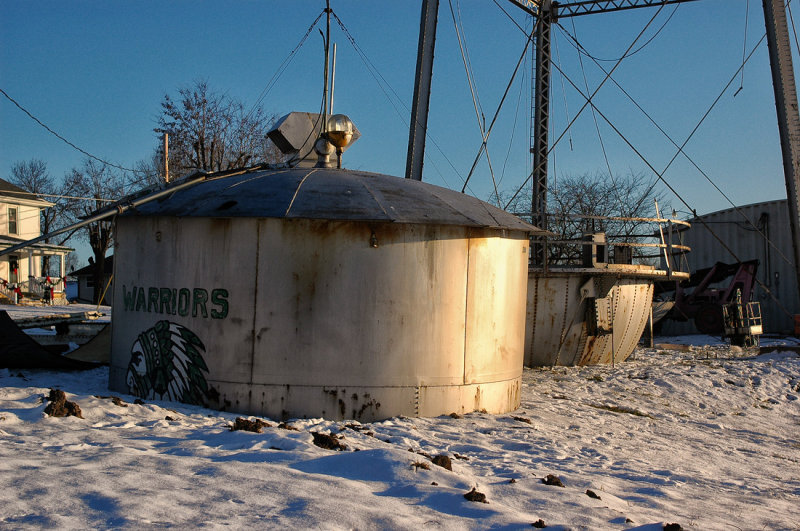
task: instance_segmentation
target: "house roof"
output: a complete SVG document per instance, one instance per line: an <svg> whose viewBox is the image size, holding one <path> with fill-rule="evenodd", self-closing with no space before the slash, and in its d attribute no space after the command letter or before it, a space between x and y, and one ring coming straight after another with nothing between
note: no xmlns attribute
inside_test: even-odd
<svg viewBox="0 0 800 531"><path fill-rule="evenodd" d="M27 202L40 204L43 206L50 206L52 203L41 199L37 196L1 178L0 179L0 197L8 197Z"/></svg>
<svg viewBox="0 0 800 531"><path fill-rule="evenodd" d="M0 179L0 195L19 198L28 199L31 197L29 193L13 184L3 179Z"/></svg>
<svg viewBox="0 0 800 531"><path fill-rule="evenodd" d="M79 276L88 276L93 275L93 263L70 273L70 276L78 277ZM109 275L113 270L113 262L114 254L109 256L105 257L104 264L104 274Z"/></svg>
<svg viewBox="0 0 800 531"><path fill-rule="evenodd" d="M46 251L63 252L68 252L73 251L76 249L66 246L58 245L41 242L28 245L32 250L42 252L45 254L50 254ZM6 249L12 246L25 242L27 240L6 235L0 236L0 249ZM19 251L23 253L26 251ZM26 247L22 249L28 249Z"/></svg>

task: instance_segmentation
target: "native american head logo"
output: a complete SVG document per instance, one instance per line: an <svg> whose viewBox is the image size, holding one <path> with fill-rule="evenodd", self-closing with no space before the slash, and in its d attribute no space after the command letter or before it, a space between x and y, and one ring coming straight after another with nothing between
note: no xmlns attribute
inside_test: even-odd
<svg viewBox="0 0 800 531"><path fill-rule="evenodd" d="M197 335L186 327L162 319L151 328L141 333L131 348L131 357L126 377L127 384L131 394L150 400L168 400L200 405L204 405L209 389L204 373L209 371L202 355L205 347Z"/></svg>

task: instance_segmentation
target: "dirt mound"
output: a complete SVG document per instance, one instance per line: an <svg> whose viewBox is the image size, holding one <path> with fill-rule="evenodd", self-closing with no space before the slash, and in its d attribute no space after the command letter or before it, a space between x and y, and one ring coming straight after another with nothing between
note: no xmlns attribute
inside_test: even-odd
<svg viewBox="0 0 800 531"><path fill-rule="evenodd" d="M44 411L47 414L51 416L58 417L75 416L79 418L83 418L81 410L77 403L67 400L64 391L56 389L51 389L48 398L49 402Z"/></svg>
<svg viewBox="0 0 800 531"><path fill-rule="evenodd" d="M542 479L542 483L546 485L564 487L563 483L559 477L552 474L548 474L545 478Z"/></svg>
<svg viewBox="0 0 800 531"><path fill-rule="evenodd" d="M347 449L347 446L340 442L338 437L333 434L328 434L316 432L311 432L313 437L313 443L317 446L324 449L340 451Z"/></svg>
<svg viewBox="0 0 800 531"><path fill-rule="evenodd" d="M260 419L251 420L241 417L235 418L234 424L230 427L230 431L247 431L256 433L260 433L264 427L271 427L270 424Z"/></svg>
<svg viewBox="0 0 800 531"><path fill-rule="evenodd" d="M452 471L452 462L449 456L445 455L438 455L432 458L433 465L434 464L450 471Z"/></svg>
<svg viewBox="0 0 800 531"><path fill-rule="evenodd" d="M465 494L464 493L464 498L470 501L484 503L488 503L485 494L478 491L473 487L471 491Z"/></svg>

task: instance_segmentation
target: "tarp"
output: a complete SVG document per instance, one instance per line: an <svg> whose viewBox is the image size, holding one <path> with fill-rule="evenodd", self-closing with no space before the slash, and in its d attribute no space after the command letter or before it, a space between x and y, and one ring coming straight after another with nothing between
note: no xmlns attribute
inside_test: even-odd
<svg viewBox="0 0 800 531"><path fill-rule="evenodd" d="M101 329L99 333L86 343L82 345L77 349L65 355L67 358L80 361L106 364L110 364L111 340L111 325L109 323Z"/></svg>
<svg viewBox="0 0 800 531"><path fill-rule="evenodd" d="M0 368L19 369L33 369L82 370L96 368L98 364L65 357L49 351L20 329L11 318L6 311L0 311Z"/></svg>

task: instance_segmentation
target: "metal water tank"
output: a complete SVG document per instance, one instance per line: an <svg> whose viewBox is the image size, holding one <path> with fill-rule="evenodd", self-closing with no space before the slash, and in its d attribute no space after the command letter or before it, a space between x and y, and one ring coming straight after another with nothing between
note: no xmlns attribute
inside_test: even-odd
<svg viewBox="0 0 800 531"><path fill-rule="evenodd" d="M297 417L351 418L368 421L399 415L426 416L480 410L501 414L519 407L524 340L529 234L539 231L517 218L473 197L413 180L349 170L296 168L223 174L141 206L118 217L115 256L111 389L151 400L174 400L278 419Z"/></svg>

